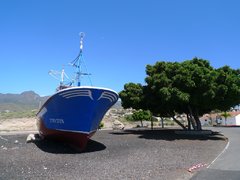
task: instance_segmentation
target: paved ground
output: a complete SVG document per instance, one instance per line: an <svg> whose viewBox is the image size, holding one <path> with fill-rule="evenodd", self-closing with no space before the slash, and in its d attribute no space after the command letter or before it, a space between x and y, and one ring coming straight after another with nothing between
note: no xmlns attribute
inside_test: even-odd
<svg viewBox="0 0 240 180"><path fill-rule="evenodd" d="M214 179L223 180L227 180L225 179L232 180L239 180L240 178L240 154L239 156L240 148L240 128L238 127L224 127L220 128L215 128L215 130L217 130L224 134L225 136L229 138L229 143L226 147L226 148L217 158L208 168L196 174L192 179L193 180L216 180Z"/></svg>
<svg viewBox="0 0 240 180"><path fill-rule="evenodd" d="M97 132L89 143L85 152L79 153L75 152L66 145L50 141L43 141L32 143L24 143L28 134L12 135L0 135L0 179L55 179L59 180L64 179L164 179L190 179L194 173L187 172L190 167L199 163L207 164L211 163L226 145L227 142L222 135L217 134L209 136L175 135L172 130L157 130L153 131L147 130L128 130L126 131L101 131Z"/></svg>

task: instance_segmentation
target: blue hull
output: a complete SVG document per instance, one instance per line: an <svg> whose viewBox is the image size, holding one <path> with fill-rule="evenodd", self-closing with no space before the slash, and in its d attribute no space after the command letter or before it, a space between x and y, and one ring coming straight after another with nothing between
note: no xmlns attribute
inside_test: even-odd
<svg viewBox="0 0 240 180"><path fill-rule="evenodd" d="M44 132L39 125L39 129L40 135L47 136L49 132L46 132L46 129L59 131L64 132L69 132L85 134L91 134L95 132L98 128L101 121L105 114L110 108L111 106L115 104L118 99L118 94L115 92L109 89L94 87L88 87L81 86L79 87L70 87L59 91L48 99L37 114L38 120L44 127Z"/></svg>

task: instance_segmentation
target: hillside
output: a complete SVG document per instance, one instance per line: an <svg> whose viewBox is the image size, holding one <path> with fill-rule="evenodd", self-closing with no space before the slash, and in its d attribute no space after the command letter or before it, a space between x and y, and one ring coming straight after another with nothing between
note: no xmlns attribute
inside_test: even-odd
<svg viewBox="0 0 240 180"><path fill-rule="evenodd" d="M26 91L20 94L9 94L11 93L4 94L0 93L0 112L20 112L29 110L38 109L40 105L41 105L47 100L48 96L41 97L36 93L33 91ZM112 107L116 109L117 109L121 108L121 101L119 101Z"/></svg>
<svg viewBox="0 0 240 180"><path fill-rule="evenodd" d="M35 109L38 109L40 104L41 104L46 101L46 99L49 97L41 97L36 93L33 91L26 91L20 94L13 94L9 93L5 94L0 93L0 112L18 112Z"/></svg>

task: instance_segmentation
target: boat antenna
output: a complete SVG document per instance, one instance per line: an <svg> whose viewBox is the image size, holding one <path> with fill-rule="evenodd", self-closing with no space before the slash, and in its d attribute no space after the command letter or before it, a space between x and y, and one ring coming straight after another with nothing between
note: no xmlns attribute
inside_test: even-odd
<svg viewBox="0 0 240 180"><path fill-rule="evenodd" d="M81 32L79 33L80 37L80 53L82 53L83 49L83 39L85 35L84 32Z"/></svg>

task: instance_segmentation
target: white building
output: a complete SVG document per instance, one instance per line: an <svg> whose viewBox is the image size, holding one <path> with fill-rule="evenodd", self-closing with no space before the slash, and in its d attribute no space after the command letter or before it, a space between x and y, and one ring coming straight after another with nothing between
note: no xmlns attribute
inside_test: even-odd
<svg viewBox="0 0 240 180"><path fill-rule="evenodd" d="M240 111L230 111L232 112L228 112L230 116L225 119L225 117L223 117L221 113L207 114L203 115L200 119L202 126L209 126L213 125L220 126L240 126Z"/></svg>
<svg viewBox="0 0 240 180"><path fill-rule="evenodd" d="M238 114L238 115L226 118L226 122L224 117L223 119L222 117L222 120L221 125L232 126L240 126L240 114Z"/></svg>

